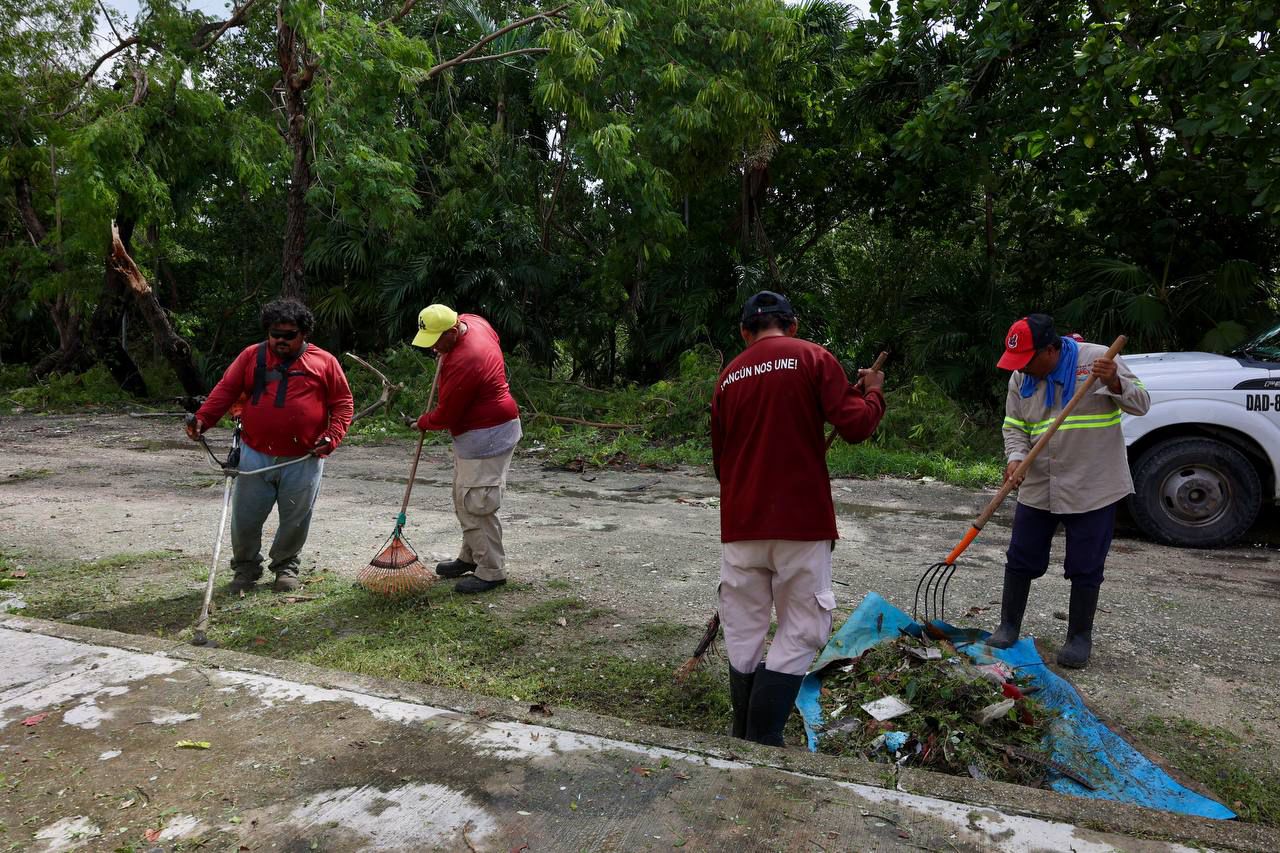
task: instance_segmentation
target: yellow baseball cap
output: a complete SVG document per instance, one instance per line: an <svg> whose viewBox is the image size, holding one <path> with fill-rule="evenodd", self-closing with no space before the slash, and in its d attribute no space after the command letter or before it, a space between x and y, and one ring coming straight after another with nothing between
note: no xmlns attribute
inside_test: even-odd
<svg viewBox="0 0 1280 853"><path fill-rule="evenodd" d="M438 340L442 334L455 326L458 321L458 315L454 310L443 304L434 304L422 309L418 317L418 331L411 343L415 346L425 348L432 347Z"/></svg>

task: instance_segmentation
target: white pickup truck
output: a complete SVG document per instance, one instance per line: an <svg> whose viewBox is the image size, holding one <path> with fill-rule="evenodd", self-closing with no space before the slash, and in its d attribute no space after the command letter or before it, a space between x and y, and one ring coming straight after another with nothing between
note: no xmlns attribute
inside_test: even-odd
<svg viewBox="0 0 1280 853"><path fill-rule="evenodd" d="M1237 541L1254 523L1265 501L1277 501L1280 482L1280 329L1279 325L1225 356L1200 352L1154 353L1122 357L1144 383L1153 402L1147 416L1125 417L1122 422L1136 493L1128 499L1131 514L1142 531L1157 541L1187 547L1216 547Z"/></svg>

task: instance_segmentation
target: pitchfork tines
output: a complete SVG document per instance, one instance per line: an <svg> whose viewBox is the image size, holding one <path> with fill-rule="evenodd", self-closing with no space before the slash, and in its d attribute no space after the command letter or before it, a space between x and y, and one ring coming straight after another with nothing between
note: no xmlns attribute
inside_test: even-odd
<svg viewBox="0 0 1280 853"><path fill-rule="evenodd" d="M938 562L929 567L918 582L913 610L913 618L922 625L945 619L945 600L947 587L955 571L955 565L944 562Z"/></svg>
<svg viewBox="0 0 1280 853"><path fill-rule="evenodd" d="M956 561L982 530L980 526L972 526L961 541L947 556L943 561L931 565L922 576L917 585L912 618L926 626L938 620L945 620L945 608L947 588L956 568Z"/></svg>

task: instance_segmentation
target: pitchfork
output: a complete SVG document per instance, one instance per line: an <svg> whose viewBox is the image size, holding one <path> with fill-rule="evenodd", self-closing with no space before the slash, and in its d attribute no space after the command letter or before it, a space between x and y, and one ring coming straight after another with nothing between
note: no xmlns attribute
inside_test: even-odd
<svg viewBox="0 0 1280 853"><path fill-rule="evenodd" d="M1097 378L1091 375L1086 382L1080 385L1071 398L977 518L961 540L942 562L932 564L917 584L912 617L927 628L932 622L944 620L947 587L955 571L957 560L979 534L1007 497L1018 485L1059 427L1094 386ZM1114 359L1127 342L1126 336L1120 335L1106 352L1104 358ZM923 602L924 618L920 617Z"/></svg>

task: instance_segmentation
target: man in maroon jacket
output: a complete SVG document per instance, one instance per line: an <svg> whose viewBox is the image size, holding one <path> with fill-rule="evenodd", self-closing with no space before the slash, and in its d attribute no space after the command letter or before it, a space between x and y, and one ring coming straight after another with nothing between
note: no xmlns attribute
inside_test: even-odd
<svg viewBox="0 0 1280 853"><path fill-rule="evenodd" d="M354 414L353 400L345 375L335 357L306 340L315 322L311 311L296 299L278 299L263 306L260 318L268 340L248 346L235 358L186 429L193 440L223 417L238 401L242 403L242 445L239 469L249 471L307 456L306 460L260 475L238 476L233 492L231 529L234 577L228 590L238 592L250 590L262 574L261 530L273 507L278 507L279 525L269 553L277 593L298 588L299 554L306 540L326 456L342 442Z"/></svg>
<svg viewBox="0 0 1280 853"><path fill-rule="evenodd" d="M446 305L434 304L419 312L419 330L412 345L433 349L439 356L438 398L436 407L420 416L417 425L420 430L447 430L452 434L455 461L453 493L455 512L463 531L463 542L457 559L436 565L438 576L459 579L454 589L462 594L488 591L507 582L501 524L498 517L512 455L522 434L517 405L509 390L499 337L490 324L477 314L458 314Z"/></svg>
<svg viewBox="0 0 1280 853"><path fill-rule="evenodd" d="M734 736L769 745L783 746L782 732L808 667L829 636L836 602L831 586L832 552L837 533L826 459L825 422L831 422L846 441L859 442L871 436L884 413L883 374L862 369L862 389L851 385L838 361L823 347L796 338L798 323L790 302L780 294L762 290L745 302L740 332L748 347L722 371L712 397L712 443L714 468L721 485L722 556L719 607L729 665ZM777 629L766 660L762 661L773 609L777 611Z"/></svg>

